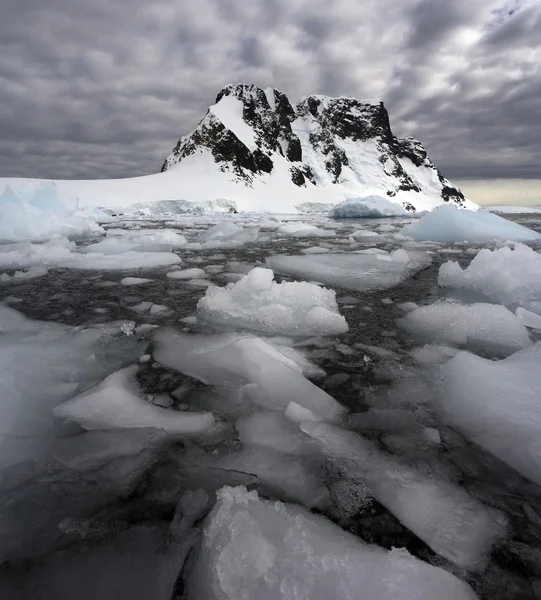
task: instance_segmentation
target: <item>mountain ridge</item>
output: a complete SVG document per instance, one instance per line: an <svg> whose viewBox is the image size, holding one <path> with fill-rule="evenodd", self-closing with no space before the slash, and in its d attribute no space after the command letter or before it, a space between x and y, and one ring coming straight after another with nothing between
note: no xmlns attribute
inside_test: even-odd
<svg viewBox="0 0 541 600"><path fill-rule="evenodd" d="M224 87L193 132L181 138L162 166L162 172L173 169L202 149L209 150L220 170L231 175L236 184L252 187L257 179L273 174L277 157L286 160L291 182L294 186L307 188L314 187L332 188L339 185L350 189L340 196L370 195L375 191L400 205L407 211L426 210L426 204L452 203L462 207L468 203L459 188L446 179L429 158L421 142L412 137L398 138L392 133L388 112L381 100L314 95L301 99L294 108L285 94L274 88L263 89L251 84L232 84ZM378 165L374 161L380 162L380 173L376 173Z"/></svg>

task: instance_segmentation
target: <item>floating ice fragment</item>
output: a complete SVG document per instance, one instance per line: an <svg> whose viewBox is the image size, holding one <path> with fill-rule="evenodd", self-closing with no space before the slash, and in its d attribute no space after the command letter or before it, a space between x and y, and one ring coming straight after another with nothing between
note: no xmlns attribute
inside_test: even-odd
<svg viewBox="0 0 541 600"><path fill-rule="evenodd" d="M182 372L208 384L238 389L248 384L253 384L253 399L256 404L272 410L284 410L291 401L295 402L312 411L322 418L331 420L338 419L345 413L345 408L329 395L305 378L298 364L261 339L253 337L230 334L205 336L184 334L173 330L160 330L155 334L156 348L154 354L155 359L164 365Z"/></svg>
<svg viewBox="0 0 541 600"><path fill-rule="evenodd" d="M424 340L459 346L492 351L505 355L521 349L530 344L530 338L526 329L508 309L502 306L484 303L467 305L445 302L438 302L432 305L420 307L408 313L398 321L399 326L414 336Z"/></svg>
<svg viewBox="0 0 541 600"><path fill-rule="evenodd" d="M511 240L518 242L541 242L541 234L489 212L460 209L453 205L443 205L438 207L431 212L426 214L419 220L405 227L399 232L403 235L411 237L417 240L427 240L445 242L490 242Z"/></svg>
<svg viewBox="0 0 541 600"><path fill-rule="evenodd" d="M379 289L387 289L397 285L431 264L431 257L423 252L397 250L389 254L327 254L319 256L295 256L275 255L266 259L268 265L274 272L304 279L320 281L325 285L346 289L363 291Z"/></svg>
<svg viewBox="0 0 541 600"><path fill-rule="evenodd" d="M280 598L289 598L297 600L345 600L362 597L372 600L391 600L399 597L404 600L475 600L476 596L468 585L449 573L414 558L405 551L387 551L377 546L369 544L345 532L329 521L294 505L259 499L255 491L249 492L244 488L224 487L218 493L218 502L204 523L202 546L189 581L187 596L189 600L238 600L242 599L273 600Z"/></svg>
<svg viewBox="0 0 541 600"><path fill-rule="evenodd" d="M246 329L268 333L295 335L336 335L348 331L348 326L343 316L339 314L334 291L319 287L307 282L286 282L279 284L273 280L275 274L269 269L255 268L236 283L230 283L226 288L210 287L197 306L199 320L223 326Z"/></svg>
<svg viewBox="0 0 541 600"><path fill-rule="evenodd" d="M136 366L131 366L112 374L96 387L69 401L56 407L53 411L54 415L60 418L77 422L87 429L117 429L150 427L162 429L168 433L188 436L204 434L215 423L212 413L196 413L167 410L148 403L139 395L135 380Z"/></svg>
<svg viewBox="0 0 541 600"><path fill-rule="evenodd" d="M480 294L493 301L509 306L513 304L518 304L531 309L530 304L541 303L541 255L524 244L516 244L514 249L506 247L495 250L483 249L473 258L470 264L466 269L462 269L458 263L453 261L446 262L440 267L438 281L440 286L471 290Z"/></svg>
<svg viewBox="0 0 541 600"><path fill-rule="evenodd" d="M460 566L469 569L475 569L483 566L486 556L495 542L505 534L505 519L499 512L488 508L470 496L461 488L447 481L432 478L400 462L392 456L380 452L376 445L356 434L325 423L302 422L301 429L319 441L324 451L335 464L350 477L364 480L373 492L375 498L390 510L399 520L437 553Z"/></svg>
<svg viewBox="0 0 541 600"><path fill-rule="evenodd" d="M541 485L541 404L538 399L541 388L541 344L537 343L500 361L487 360L466 352L460 352L442 367L443 378L440 408L447 421L457 426L476 443L496 456L529 479Z"/></svg>

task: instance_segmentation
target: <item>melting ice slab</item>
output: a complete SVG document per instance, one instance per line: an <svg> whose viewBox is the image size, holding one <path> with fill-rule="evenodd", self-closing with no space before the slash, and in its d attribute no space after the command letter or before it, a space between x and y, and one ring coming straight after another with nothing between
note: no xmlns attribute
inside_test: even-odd
<svg viewBox="0 0 541 600"><path fill-rule="evenodd" d="M514 249L506 247L495 250L483 249L477 254L466 269L462 269L456 261L445 262L440 268L438 282L440 286L471 290L483 295L493 301L506 305L517 304L528 307L532 306L531 310L541 313L541 255L524 244L516 244Z"/></svg>
<svg viewBox="0 0 541 600"><path fill-rule="evenodd" d="M482 211L477 212L465 209L460 209L452 205L443 205L428 213L419 220L403 228L400 233L405 236L411 237L417 240L427 240L443 242L459 242L463 241L480 242L512 241L521 242L541 242L541 234L491 213Z"/></svg>
<svg viewBox="0 0 541 600"><path fill-rule="evenodd" d="M56 407L53 412L58 417L77 422L87 429L115 429L151 427L163 430L171 434L190 435L202 433L214 425L213 415L209 413L194 413L169 410L147 403L139 394L134 380L137 366L131 366L112 374L96 387L69 401Z"/></svg>
<svg viewBox="0 0 541 600"><path fill-rule="evenodd" d="M477 598L470 587L448 572L418 560L402 550L387 551L377 546L368 544L343 531L332 523L297 506L259 499L256 492L248 492L244 487L232 488L226 487L218 492L218 502L205 522L202 547L188 585L188 599L193 600L239 600L243 599L274 600L279 598L295 600L347 600L355 598L370 600L435 600L472 600Z"/></svg>
<svg viewBox="0 0 541 600"><path fill-rule="evenodd" d="M270 269L255 268L235 284L231 283L226 288L210 287L197 305L198 319L220 325L278 334L299 335L333 335L346 332L348 328L345 318L339 314L334 290L329 290L307 282L278 283L273 281L274 274Z"/></svg>
<svg viewBox="0 0 541 600"><path fill-rule="evenodd" d="M381 196L375 195L361 197L354 197L348 198L343 202L334 207L329 211L328 216L332 218L376 218L400 216L407 215L406 210L399 204Z"/></svg>
<svg viewBox="0 0 541 600"><path fill-rule="evenodd" d="M258 405L273 410L285 410L291 402L296 402L323 418L331 420L337 419L344 414L345 410L334 398L316 386L303 376L301 366L261 339L249 336L233 335L214 335L208 336L184 334L173 330L161 330L156 333L154 338L157 344L154 354L155 359L162 364L191 376L205 383L220 386L241 388L250 385L250 395Z"/></svg>
<svg viewBox="0 0 541 600"><path fill-rule="evenodd" d="M415 309L398 321L400 327L419 338L431 342L445 343L458 346L467 346L471 349L481 349L493 351L505 355L521 349L530 344L529 335L524 325L520 323L516 316L503 306L484 303L480 303L469 305L445 302L439 302L429 306L425 306Z"/></svg>
<svg viewBox="0 0 541 600"><path fill-rule="evenodd" d="M470 496L459 487L449 482L431 478L421 472L402 464L390 455L380 452L373 443L352 432L324 423L302 422L301 429L319 442L327 455L350 478L364 480L373 492L374 497L435 552L462 567L472 569L483 565L485 556L494 542L505 533L504 519L499 513L488 508Z"/></svg>
<svg viewBox="0 0 541 600"><path fill-rule="evenodd" d="M335 254L295 256L275 255L267 258L267 264L274 272L313 281L317 281L327 285L344 289L364 291L390 288L399 284L408 278L431 264L431 257L424 252L408 251L401 249L388 254Z"/></svg>
<svg viewBox="0 0 541 600"><path fill-rule="evenodd" d="M459 427L474 441L532 481L541 485L541 405L539 398L541 387L541 344L538 343L512 355L504 360L493 362L465 352L460 352L443 367L442 409L448 420Z"/></svg>

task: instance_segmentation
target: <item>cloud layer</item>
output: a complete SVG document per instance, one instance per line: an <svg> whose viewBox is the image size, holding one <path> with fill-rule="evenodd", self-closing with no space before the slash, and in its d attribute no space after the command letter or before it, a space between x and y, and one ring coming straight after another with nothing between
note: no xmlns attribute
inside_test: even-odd
<svg viewBox="0 0 541 600"><path fill-rule="evenodd" d="M438 166L451 178L539 177L541 93L541 4L532 0L363 0L252 0L183 0L177 3L166 0L95 0L79 4L70 0L4 0L2 12L10 18L0 18L0 176L83 178L134 176L157 171L179 137L193 129L224 84L242 82L281 88L293 101L312 93L382 98L388 107L395 134L419 137Z"/></svg>

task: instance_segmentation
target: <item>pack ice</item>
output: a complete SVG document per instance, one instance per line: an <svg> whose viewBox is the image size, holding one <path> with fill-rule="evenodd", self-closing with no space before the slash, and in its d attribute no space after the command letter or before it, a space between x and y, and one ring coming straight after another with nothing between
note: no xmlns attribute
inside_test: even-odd
<svg viewBox="0 0 541 600"><path fill-rule="evenodd" d="M97 250L91 246L98 246L102 242L87 247L81 252L77 249L75 243L70 241L66 238L56 238L44 243L20 242L0 246L0 267L8 269L16 269L32 267L36 266L90 270L121 270L139 268L152 268L180 264L181 258L171 251L171 246L137 246L130 249L121 244L114 243L115 251L111 252L111 247L99 247L103 251Z"/></svg>
<svg viewBox="0 0 541 600"><path fill-rule="evenodd" d="M57 235L72 238L76 238L103 233L103 229L88 215L75 216L78 206L78 199L62 190L53 182L47 182L36 186L30 183L20 186L16 190L6 184L3 192L0 196L0 241L46 241Z"/></svg>
<svg viewBox="0 0 541 600"><path fill-rule="evenodd" d="M489 212L460 209L453 205L443 205L426 214L419 220L403 228L400 232L403 236L411 237L419 241L426 240L441 242L499 242L509 240L519 242L541 242L541 234Z"/></svg>
<svg viewBox="0 0 541 600"><path fill-rule="evenodd" d="M403 600L472 600L477 598L470 587L448 572L418 560L402 549L389 551L359 540L325 519L297 506L259 499L255 491L249 492L243 487L224 487L218 493L218 502L204 523L202 545L189 582L187 595L190 600L274 600L278 598L301 600L317 600L365 598L369 600L391 600L399 597Z"/></svg>
<svg viewBox="0 0 541 600"><path fill-rule="evenodd" d="M426 252L399 250L388 253L383 251L376 254L329 254L313 256L309 255L296 256L274 255L266 259L267 264L274 272L312 281L317 281L330 286L345 289L362 291L386 289L396 286L408 278L431 264L431 258Z"/></svg>
<svg viewBox="0 0 541 600"><path fill-rule="evenodd" d="M5 465L42 455L51 444L58 433L51 411L57 405L71 398L140 355L140 343L137 339L120 334L120 329L112 327L108 333L103 330L93 329L82 330L60 325L29 320L13 309L0 305L0 464Z"/></svg>
<svg viewBox="0 0 541 600"><path fill-rule="evenodd" d="M206 294L198 303L197 312L199 320L222 326L245 329L273 334L300 335L334 335L346 332L348 328L345 318L339 314L335 291L326 289L307 282L284 282L279 284L273 280L274 275L271 269L255 268L236 283L231 283L224 288L212 286L207 289Z"/></svg>
<svg viewBox="0 0 541 600"><path fill-rule="evenodd" d="M440 405L442 413L449 422L458 427L474 442L499 458L530 480L541 485L541 405L539 401L541 386L541 344L537 343L500 361L490 361L466 352L460 352L442 368L441 401Z"/></svg>
<svg viewBox="0 0 541 600"><path fill-rule="evenodd" d="M503 306L484 303L477 303L468 305L443 301L427 306L420 307L410 312L398 321L399 326L414 336L428 342L444 343L456 346L465 346L473 350L478 349L490 351L505 355L510 354L525 347L531 343L528 332L524 325L520 323L516 316Z"/></svg>
<svg viewBox="0 0 541 600"><path fill-rule="evenodd" d="M205 336L185 334L165 329L157 332L154 336L156 344L154 356L157 361L164 365L191 376L205 383L226 388L249 391L249 396L257 405L272 410L285 410L291 402L295 402L322 418L332 420L339 419L346 411L334 398L316 386L303 376L302 367L290 357L283 354L262 339L246 335L230 334Z"/></svg>
<svg viewBox="0 0 541 600"><path fill-rule="evenodd" d="M528 308L534 312L541 313L541 255L525 245L517 243L514 248L505 247L494 250L482 249L473 259L466 269L462 269L456 261L448 261L440 267L438 280L439 286L470 290L479 294L493 301L507 306L518 305Z"/></svg>
<svg viewBox="0 0 541 600"><path fill-rule="evenodd" d="M102 429L100 430L149 427L161 429L171 434L190 436L203 433L214 425L214 419L212 413L200 413L173 411L152 404L141 397L135 381L137 366L133 365L112 374L96 387L73 399L54 408L53 412L57 417L78 423L87 429Z"/></svg>
<svg viewBox="0 0 541 600"><path fill-rule="evenodd" d="M401 216L408 214L404 208L399 204L381 196L375 195L360 197L351 197L334 207L329 211L328 216L332 218L377 218Z"/></svg>
<svg viewBox="0 0 541 600"><path fill-rule="evenodd" d="M324 423L307 422L301 423L301 429L320 443L324 451L340 470L352 479L365 481L378 501L387 508L407 527L437 553L460 566L469 569L481 568L492 545L505 534L505 518L498 512L490 509L468 495L464 490L448 481L434 478L402 463L392 456L379 451L374 443L352 432Z"/></svg>

